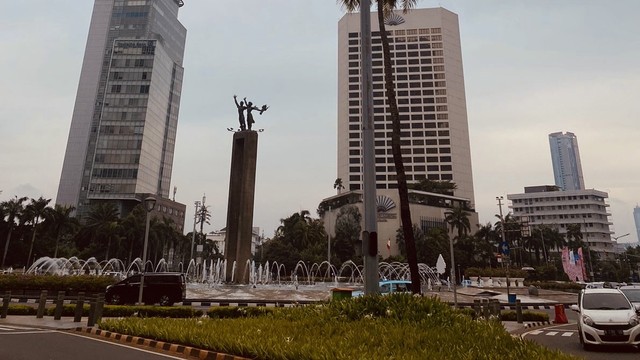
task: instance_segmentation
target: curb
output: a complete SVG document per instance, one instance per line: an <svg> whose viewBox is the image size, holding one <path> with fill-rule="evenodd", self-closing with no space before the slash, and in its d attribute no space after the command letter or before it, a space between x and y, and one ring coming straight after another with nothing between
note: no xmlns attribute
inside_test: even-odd
<svg viewBox="0 0 640 360"><path fill-rule="evenodd" d="M541 326L549 325L552 324L548 321L544 321L540 322L536 322L523 324L525 329L530 328Z"/></svg>
<svg viewBox="0 0 640 360"><path fill-rule="evenodd" d="M123 343L141 346L144 346L156 349L175 353L197 358L201 360L250 360L250 359L212 351L199 349L197 348L148 339L146 338L128 335L124 335L94 328L76 327L74 331L100 336Z"/></svg>

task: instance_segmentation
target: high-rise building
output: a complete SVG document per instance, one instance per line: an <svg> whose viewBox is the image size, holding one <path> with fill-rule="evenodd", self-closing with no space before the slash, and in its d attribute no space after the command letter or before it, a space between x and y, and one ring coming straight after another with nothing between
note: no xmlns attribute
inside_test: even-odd
<svg viewBox="0 0 640 360"><path fill-rule="evenodd" d="M183 62L186 34L186 29L177 19L182 0L95 0L58 192L56 203L75 207L79 216L85 214L92 203L102 201L116 202L122 215L126 213L146 196L151 195L162 199L166 214L174 218L184 217L184 205L171 202L169 198L172 167L183 75Z"/></svg>
<svg viewBox="0 0 640 360"><path fill-rule="evenodd" d="M406 14L398 11L387 18L386 26L391 44L396 92L401 124L401 143L408 183L417 182L423 179L454 182L457 186L454 195L474 202L474 195L459 26L457 15L443 8L413 9ZM342 179L345 190L361 190L363 186L360 52L360 14L349 13L339 21L338 38L338 131L337 176ZM372 54L376 189L396 189L397 185L391 146L392 125L384 88L383 54L376 12L371 14L372 42Z"/></svg>
<svg viewBox="0 0 640 360"><path fill-rule="evenodd" d="M637 237L637 241L639 241L640 243L640 206L636 206L634 209L633 213L636 230Z"/></svg>
<svg viewBox="0 0 640 360"><path fill-rule="evenodd" d="M385 22L390 41L396 94L401 125L401 146L408 183L417 183L424 179L436 181L452 181L457 186L450 195L410 190L411 221L425 231L434 228L448 229L445 219L447 211L454 207L463 207L469 214L470 223L474 226L479 223L474 208L474 195L459 26L457 15L443 8L414 9L407 13L398 10L386 18ZM363 214L363 187L362 98L360 50L360 13L348 13L340 20L338 26L338 122L337 177L341 179L344 189L338 189L338 194L322 201L318 208L328 233L333 237L343 207L354 207ZM372 43L373 101L378 253L384 257L400 254L396 240L397 231L401 226L396 175L391 146L392 123L385 92L382 48L377 16L374 11L371 15ZM356 244L356 252L362 247Z"/></svg>
<svg viewBox="0 0 640 360"><path fill-rule="evenodd" d="M568 132L565 133L559 132L549 134L549 139L555 183L561 190L581 190L585 189L577 138L574 133Z"/></svg>

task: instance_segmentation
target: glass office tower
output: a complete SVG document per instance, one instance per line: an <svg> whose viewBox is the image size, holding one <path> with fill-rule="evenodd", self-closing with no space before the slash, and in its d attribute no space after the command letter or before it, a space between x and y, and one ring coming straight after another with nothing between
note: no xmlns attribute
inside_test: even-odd
<svg viewBox="0 0 640 360"><path fill-rule="evenodd" d="M576 135L570 132L562 133L563 132L549 133L549 139L555 183L555 185L564 190L580 190L585 189L583 174L581 166L580 155Z"/></svg>
<svg viewBox="0 0 640 360"><path fill-rule="evenodd" d="M177 18L179 9L184 3L180 0L95 0L58 192L56 203L75 207L79 216L85 214L93 202L109 201L117 203L121 214L126 213L142 199L150 194L163 199L169 199L172 166L183 74L183 64L186 30Z"/></svg>

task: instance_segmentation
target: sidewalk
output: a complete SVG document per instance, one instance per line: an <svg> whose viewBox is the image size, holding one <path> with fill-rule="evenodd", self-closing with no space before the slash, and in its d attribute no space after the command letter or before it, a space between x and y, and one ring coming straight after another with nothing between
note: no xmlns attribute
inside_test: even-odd
<svg viewBox="0 0 640 360"><path fill-rule="evenodd" d="M9 315L4 319L0 319L0 326L5 325L25 326L30 327L46 329L63 330L68 330L83 327L87 327L88 317L83 317L80 322L74 322L74 317L63 317L59 320L54 320L54 316L45 316L42 318L38 318L34 315Z"/></svg>

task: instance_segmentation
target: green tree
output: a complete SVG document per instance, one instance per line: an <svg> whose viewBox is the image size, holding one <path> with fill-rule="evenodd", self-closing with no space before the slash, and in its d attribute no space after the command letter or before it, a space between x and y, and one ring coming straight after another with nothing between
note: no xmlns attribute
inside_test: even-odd
<svg viewBox="0 0 640 360"><path fill-rule="evenodd" d="M457 206L459 207L454 207L445 211L445 221L451 228L451 230L457 232L457 239L461 239L468 234L471 229L469 218L469 213L464 210L462 206Z"/></svg>
<svg viewBox="0 0 640 360"><path fill-rule="evenodd" d="M32 226L32 236L28 255L26 263L27 268L31 262L31 256L33 252L33 249L37 231L38 224L44 217L47 211L47 207L51 199L46 199L42 196L38 199L31 199L29 204L25 207L25 212L31 220Z"/></svg>
<svg viewBox="0 0 640 360"><path fill-rule="evenodd" d="M390 115L392 128L391 145L400 203L400 211L401 225L404 230L404 237L412 283L412 293L420 293L420 279L416 253L416 244L413 232L408 193L408 186L402 157L401 140L401 127L398 107L396 98L394 80L394 72L390 47L390 43L386 29L385 18L397 8L402 8L405 13L416 6L417 0L377 0L377 16L383 53L383 61L386 97ZM360 0L339 0L338 2L349 12L357 10L360 6Z"/></svg>
<svg viewBox="0 0 640 360"><path fill-rule="evenodd" d="M0 203L0 207L4 216L8 228L6 240L3 253L2 262L0 268L4 268L6 258L11 238L12 232L15 227L15 221L21 216L24 211L24 207L23 203L29 198L25 197L18 198L16 195L13 199Z"/></svg>
<svg viewBox="0 0 640 360"><path fill-rule="evenodd" d="M443 181L438 181L427 179L423 179L416 183L409 184L409 188L412 189L426 192L442 194L454 196L454 192L457 188L457 185L453 182L449 180Z"/></svg>
<svg viewBox="0 0 640 360"><path fill-rule="evenodd" d="M77 225L77 221L71 217L71 213L76 209L70 205L69 207L55 204L53 209L45 213L45 219L43 224L47 230L48 229L55 241L55 245L53 258L58 258L58 249L60 240L65 232L73 230Z"/></svg>
<svg viewBox="0 0 640 360"><path fill-rule="evenodd" d="M86 218L86 226L91 238L91 246L97 251L103 248L105 241L106 243L105 259L108 261L111 244L113 240L119 241L120 237L119 235L121 228L119 222L119 211L113 203L107 202L102 203L98 203L91 208Z"/></svg>
<svg viewBox="0 0 640 360"><path fill-rule="evenodd" d="M335 228L335 239L332 248L335 255L341 264L348 260L353 260L356 253L355 249L358 242L359 242L362 230L361 225L362 216L358 208L354 206L345 206L339 209L336 219Z"/></svg>
<svg viewBox="0 0 640 360"><path fill-rule="evenodd" d="M565 236L566 236L567 244L569 249L576 251L584 245L582 240L583 236L580 224L568 224Z"/></svg>

